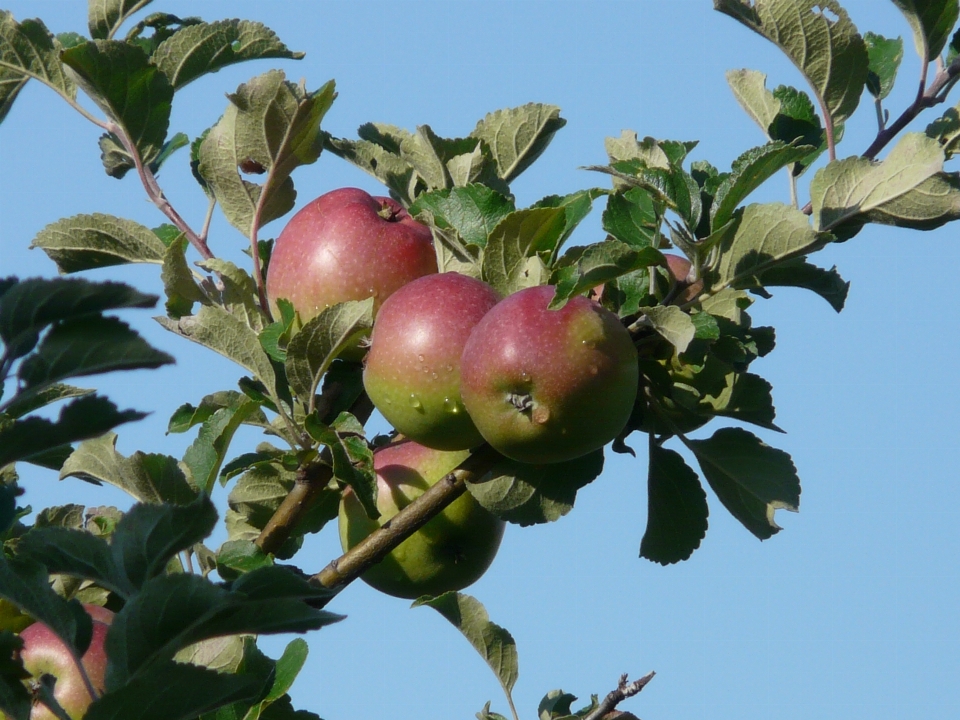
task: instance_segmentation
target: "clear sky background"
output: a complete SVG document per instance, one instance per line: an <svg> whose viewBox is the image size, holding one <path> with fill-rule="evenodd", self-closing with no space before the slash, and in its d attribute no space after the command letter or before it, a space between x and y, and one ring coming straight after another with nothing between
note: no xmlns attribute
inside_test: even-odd
<svg viewBox="0 0 960 720"><path fill-rule="evenodd" d="M624 671L633 678L655 669L658 676L639 697L620 706L648 720L898 719L953 716L960 704L958 419L957 227L925 233L871 226L848 243L828 248L813 259L823 266L835 265L852 284L846 310L839 315L812 293L784 289L753 306L754 322L777 326L777 349L752 367L773 383L779 423L788 435L752 430L792 455L804 486L800 514L777 513L784 532L761 544L728 514L708 490L711 512L708 536L689 562L665 568L637 558L646 518L645 438L634 435L639 459L609 454L605 473L581 492L573 513L548 527L508 528L499 557L484 578L469 590L517 640L521 675L514 695L522 718L533 719L542 694L557 687L585 699L611 691ZM176 102L170 129L195 137L217 120L236 85L274 66L313 89L335 77L340 95L324 124L335 135L353 137L361 122L380 121L411 129L428 123L442 136L464 135L488 111L534 101L558 104L568 122L541 160L514 184L518 206L607 181L577 168L606 161L602 140L627 128L658 138L701 141L691 158L708 160L721 169L764 136L738 106L723 77L728 68L752 68L768 73L770 89L783 82L804 88L802 78L774 46L712 9L710 0L359 2L159 0L150 8L212 20L238 16L266 22L291 49L307 51L304 61L263 61L230 68L189 85ZM438 615L354 583L330 607L350 618L311 636L311 659L293 690L295 704L331 720L388 717L446 720L472 718L488 699L504 715L508 710L493 676L463 638ZM132 176L118 182L102 173L96 141L100 132L38 83L29 84L0 129L0 273L24 276L55 274L53 263L27 245L44 225L75 213L110 212L153 226L163 221ZM178 404L233 385L242 372L226 361L161 330L143 310L124 315L156 345L176 356L177 366L95 380L119 406L153 411L147 420L121 428L118 448L180 455L193 436L164 436L167 419ZM890 1L843 0L858 29L906 39L901 79L886 105L896 117L915 92L920 69L907 26ZM124 495L24 467L25 498L36 507L67 502L125 505ZM328 155L293 176L302 202L345 184L382 192L375 180ZM87 29L85 1L5 0L17 19L41 16L54 32ZM164 167L160 181L181 213L198 227L206 205L181 152ZM873 108L865 101L848 127L839 157L862 153L877 132ZM308 540L297 562L314 573L340 552L334 525ZM218 216L210 243L217 254L242 263L244 239ZM92 273L160 293L159 271L152 265ZM753 199L790 201L784 174L770 181ZM600 241L600 206L573 237L579 243ZM252 448L259 436L246 432L233 445L237 454ZM275 237L283 221L267 226L262 236ZM282 643L268 640L267 650L278 655ZM938 110L914 123L921 131Z"/></svg>

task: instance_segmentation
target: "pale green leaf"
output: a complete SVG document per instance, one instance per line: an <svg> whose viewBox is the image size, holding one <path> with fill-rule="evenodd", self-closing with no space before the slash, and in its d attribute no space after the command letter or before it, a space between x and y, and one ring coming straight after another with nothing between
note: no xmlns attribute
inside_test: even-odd
<svg viewBox="0 0 960 720"><path fill-rule="evenodd" d="M417 176L413 169L399 154L399 144L395 150L385 148L380 144L364 139L355 141L324 136L324 148L335 155L349 162L373 176L389 188L404 204L409 205L413 200L413 191Z"/></svg>
<svg viewBox="0 0 960 720"><path fill-rule="evenodd" d="M958 11L960 11L957 0L893 0L894 4L900 9L911 28L917 53L923 61L931 62L938 57L948 41L958 19Z"/></svg>
<svg viewBox="0 0 960 720"><path fill-rule="evenodd" d="M937 173L906 193L873 209L865 214L865 220L872 223L892 225L921 230L930 230L960 218L960 176L956 173Z"/></svg>
<svg viewBox="0 0 960 720"><path fill-rule="evenodd" d="M108 39L113 36L126 19L152 2L152 0L88 0L88 27L91 37L98 39Z"/></svg>
<svg viewBox="0 0 960 720"><path fill-rule="evenodd" d="M168 315L175 319L191 314L194 303L210 304L210 301L187 264L184 244L175 242L166 249L162 263L161 278L167 298L165 305Z"/></svg>
<svg viewBox="0 0 960 720"><path fill-rule="evenodd" d="M696 335L696 328L690 316L675 305L659 305L652 307L641 307L640 310L655 330L668 341L676 347L677 351L681 353L685 351Z"/></svg>
<svg viewBox="0 0 960 720"><path fill-rule="evenodd" d="M766 74L754 70L742 69L727 71L726 76L727 82L739 104L758 125L765 134L769 134L769 129L780 111L781 103L766 87Z"/></svg>
<svg viewBox="0 0 960 720"><path fill-rule="evenodd" d="M198 436L184 454L183 463L190 471L193 484L211 494L234 435L239 427L254 413L261 412L258 404L245 396L238 395L236 403L224 408L220 408L202 422Z"/></svg>
<svg viewBox="0 0 960 720"><path fill-rule="evenodd" d="M0 119L4 116L22 84L22 77L33 78L47 85L70 100L76 96L76 85L65 72L59 57L60 45L40 20L26 20L18 24L9 11L0 10L0 85L4 88L0 96Z"/></svg>
<svg viewBox="0 0 960 720"><path fill-rule="evenodd" d="M167 248L154 232L134 221L98 213L86 215L78 215L60 220L47 226L39 232L32 242L31 247L39 247L55 262L62 273L69 273L101 267L130 263L149 263L162 264Z"/></svg>
<svg viewBox="0 0 960 720"><path fill-rule="evenodd" d="M562 208L535 208L513 212L500 221L489 236L482 263L482 278L505 296L524 288L543 284L547 281L549 273L537 253L544 251L552 252L561 237L566 225L566 211Z"/></svg>
<svg viewBox="0 0 960 720"><path fill-rule="evenodd" d="M929 137L936 139L943 148L946 159L950 159L960 152L960 104L948 110L939 118L927 126L926 133Z"/></svg>
<svg viewBox="0 0 960 720"><path fill-rule="evenodd" d="M499 177L509 184L534 162L547 147L557 131L565 125L567 121L559 117L560 107L536 103L532 103L518 107L499 110L489 114L480 121L470 135L484 141L490 149L499 170Z"/></svg>

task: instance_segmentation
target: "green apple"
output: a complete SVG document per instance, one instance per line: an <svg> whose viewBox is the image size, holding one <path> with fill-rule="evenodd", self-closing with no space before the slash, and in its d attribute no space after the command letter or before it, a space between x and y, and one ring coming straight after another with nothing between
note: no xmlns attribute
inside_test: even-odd
<svg viewBox="0 0 960 720"><path fill-rule="evenodd" d="M365 572L360 578L376 589L392 596L411 599L462 589L479 579L491 564L498 550L505 524L479 505L469 493L465 493L389 553L382 561ZM377 474L379 519L369 519L352 489L344 491L339 514L339 533L344 552L351 549L453 470L470 455L467 451L447 452L430 449L409 440L403 440L376 450L374 457L374 466Z"/></svg>

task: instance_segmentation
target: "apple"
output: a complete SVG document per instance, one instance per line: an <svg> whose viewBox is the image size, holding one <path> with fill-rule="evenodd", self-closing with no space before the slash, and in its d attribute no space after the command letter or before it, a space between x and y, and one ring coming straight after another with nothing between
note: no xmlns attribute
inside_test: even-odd
<svg viewBox="0 0 960 720"><path fill-rule="evenodd" d="M20 653L24 668L37 680L46 673L57 678L53 695L72 720L81 719L92 700L78 668L68 648L48 626L36 621L19 634L25 645ZM93 686L100 692L104 691L107 660L104 644L108 628L113 619L113 612L98 606L85 604L84 608L93 620L93 632L90 644L82 658L81 662ZM56 720L56 716L44 705L36 703L31 711L30 720Z"/></svg>
<svg viewBox="0 0 960 720"><path fill-rule="evenodd" d="M673 280L679 284L678 294L674 297L673 304L682 305L697 299L704 289L703 280L699 279L693 282L689 282L689 275L693 265L687 258L673 254L665 253L668 271Z"/></svg>
<svg viewBox="0 0 960 720"><path fill-rule="evenodd" d="M585 296L572 297L560 310L548 310L555 289L548 285L524 289L504 299L477 324L466 343L461 363L461 390L466 409L486 441L503 455L524 463L541 464L574 459L599 448L615 438L629 420L638 389L638 357L630 335L617 316Z"/></svg>
<svg viewBox="0 0 960 720"><path fill-rule="evenodd" d="M399 203L388 197L376 197L356 188L342 188L327 193L309 203L292 217L276 240L266 276L266 293L274 313L278 318L277 300L282 298L291 302L305 323L325 309L337 303L374 297L374 311L397 289L416 278L439 271L430 229L413 219Z"/></svg>
<svg viewBox="0 0 960 720"><path fill-rule="evenodd" d="M360 578L379 591L396 597L414 599L424 595L436 595L464 588L479 579L491 564L498 550L504 529L504 522L485 510L469 493L465 493L393 550L379 563L365 572ZM402 440L381 448L374 453L374 467L377 473L378 493L377 507L381 514L377 520L370 520L351 488L344 491L339 513L339 533L343 550L347 551L391 519L402 509L453 470L470 455L467 451L447 452L431 449L409 440Z"/></svg>
<svg viewBox="0 0 960 720"><path fill-rule="evenodd" d="M483 444L483 438L464 409L460 391L460 361L464 346L473 328L501 298L489 284L464 275L450 272L422 277L404 286L384 302L377 316L363 373L364 386L370 399L391 425L406 437L428 447L443 450L463 450Z"/></svg>

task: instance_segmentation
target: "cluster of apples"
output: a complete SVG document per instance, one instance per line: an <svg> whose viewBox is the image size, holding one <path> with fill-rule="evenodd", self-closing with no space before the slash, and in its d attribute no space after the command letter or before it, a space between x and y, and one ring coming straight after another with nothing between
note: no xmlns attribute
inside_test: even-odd
<svg viewBox="0 0 960 720"><path fill-rule="evenodd" d="M431 233L395 201L350 187L324 194L297 213L277 238L266 281L269 300L289 299L304 322L336 303L374 297L375 322L364 363L363 384L373 404L406 440L376 451L381 519L371 521L348 489L344 494L340 517L341 539L347 550L457 466L472 449L486 442L504 456L523 463L546 464L574 459L606 445L623 429L633 409L638 385L637 353L629 334L616 316L588 297L574 297L560 310L547 309L555 290L550 285L527 288L504 298L488 283L454 272L439 273ZM365 581L389 594L410 597L463 588L481 576L494 557L504 528L466 495L364 576Z"/></svg>

